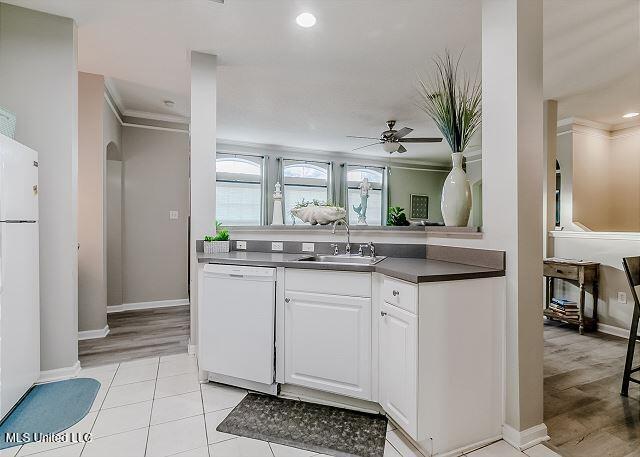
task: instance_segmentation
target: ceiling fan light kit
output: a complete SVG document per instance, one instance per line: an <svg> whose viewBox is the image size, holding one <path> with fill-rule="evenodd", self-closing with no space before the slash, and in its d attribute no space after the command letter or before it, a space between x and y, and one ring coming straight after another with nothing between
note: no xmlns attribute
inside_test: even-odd
<svg viewBox="0 0 640 457"><path fill-rule="evenodd" d="M381 144L384 151L392 154L396 152L403 153L407 151L406 147L400 143L430 143L441 142L443 138L406 138L404 137L413 131L413 128L405 127L399 130L394 129L396 122L395 120L389 120L387 123L387 130L381 133L380 138L355 136L348 136L348 138L363 139L377 140L377 142L355 148L354 147L353 151Z"/></svg>

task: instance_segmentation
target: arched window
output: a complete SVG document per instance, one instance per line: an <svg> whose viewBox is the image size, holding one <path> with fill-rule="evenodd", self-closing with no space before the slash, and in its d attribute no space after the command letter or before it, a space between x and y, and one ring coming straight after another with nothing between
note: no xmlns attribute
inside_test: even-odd
<svg viewBox="0 0 640 457"><path fill-rule="evenodd" d="M370 183L375 183L382 184L383 180L383 169L375 168L377 169L360 168L350 167L347 173L347 182L357 182L359 183L366 177Z"/></svg>
<svg viewBox="0 0 640 457"><path fill-rule="evenodd" d="M365 177L368 180L370 187L367 203L366 220L367 225L375 226L379 226L383 225L384 217L386 210L386 205L383 201L383 189L385 181L384 176L384 168L378 167L368 167L356 165L348 165L346 173L347 189L347 206L350 224L358 224L358 214L353 207L360 207L362 201L360 185Z"/></svg>
<svg viewBox="0 0 640 457"><path fill-rule="evenodd" d="M226 226L262 225L262 157L243 156L222 154L218 154L216 161L216 219Z"/></svg>
<svg viewBox="0 0 640 457"><path fill-rule="evenodd" d="M291 209L299 202L317 200L323 202L329 201L330 197L329 163L283 160L284 198L284 218L286 224L301 223L299 220L294 220L290 213Z"/></svg>
<svg viewBox="0 0 640 457"><path fill-rule="evenodd" d="M223 157L216 160L216 172L221 173L241 175L246 175L261 176L261 165L252 160L236 157L231 157L227 158Z"/></svg>
<svg viewBox="0 0 640 457"><path fill-rule="evenodd" d="M325 180L326 182L328 172L326 166L324 167L318 165L306 163L298 164L286 165L284 168L284 176L292 178L315 179Z"/></svg>

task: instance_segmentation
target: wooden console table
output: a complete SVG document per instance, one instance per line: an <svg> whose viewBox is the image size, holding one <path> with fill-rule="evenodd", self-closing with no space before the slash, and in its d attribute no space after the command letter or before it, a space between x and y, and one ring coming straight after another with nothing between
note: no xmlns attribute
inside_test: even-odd
<svg viewBox="0 0 640 457"><path fill-rule="evenodd" d="M580 334L583 334L584 330L596 330L597 324L598 286L599 276L599 263L588 261L554 258L544 259L543 274L546 279L546 296L544 314L547 318L553 319L578 326ZM560 279L571 282L579 287L578 317L566 316L557 312L550 307L551 300L554 294L554 279ZM585 306L585 288L590 287L593 300L593 313L591 317L585 316L584 310Z"/></svg>

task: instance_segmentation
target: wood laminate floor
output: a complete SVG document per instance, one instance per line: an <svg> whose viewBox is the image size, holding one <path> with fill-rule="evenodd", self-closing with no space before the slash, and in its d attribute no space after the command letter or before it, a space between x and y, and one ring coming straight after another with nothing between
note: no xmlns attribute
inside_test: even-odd
<svg viewBox="0 0 640 457"><path fill-rule="evenodd" d="M544 420L551 438L550 446L564 457L640 457L640 386L632 384L628 398L619 396L628 340L599 333L587 333L581 336L575 329L558 323L545 321L544 328L545 351L544 366ZM636 345L635 366L640 364L640 345Z"/></svg>
<svg viewBox="0 0 640 457"><path fill-rule="evenodd" d="M173 355L171 354L187 353L190 330L190 321L189 306L170 307L122 312L108 314L109 334L104 338L79 341L79 357L82 367L87 367L131 360L140 358Z"/></svg>

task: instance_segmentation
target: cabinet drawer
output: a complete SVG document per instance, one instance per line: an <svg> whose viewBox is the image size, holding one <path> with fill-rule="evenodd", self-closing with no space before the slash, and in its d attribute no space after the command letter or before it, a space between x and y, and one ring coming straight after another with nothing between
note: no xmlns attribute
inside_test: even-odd
<svg viewBox="0 0 640 457"><path fill-rule="evenodd" d="M297 291L310 293L314 293L371 298L371 273L339 271L324 271L301 269L295 269L287 268L285 274L285 289L288 291Z"/></svg>
<svg viewBox="0 0 640 457"><path fill-rule="evenodd" d="M544 275L559 278L563 278L567 279L578 280L578 267L570 265L548 264L544 264Z"/></svg>
<svg viewBox="0 0 640 457"><path fill-rule="evenodd" d="M394 279L385 277L383 280L382 291L382 297L384 301L388 303L415 314L417 313L418 288L417 285Z"/></svg>

